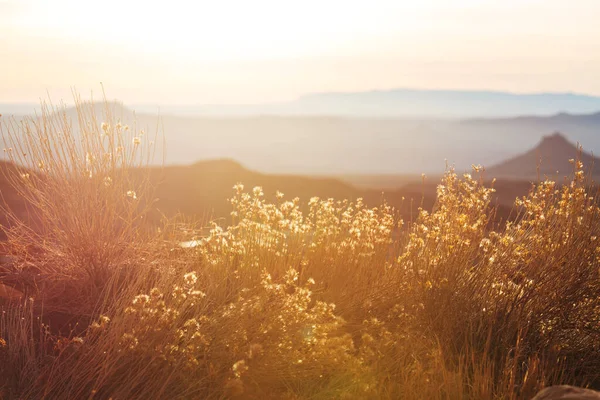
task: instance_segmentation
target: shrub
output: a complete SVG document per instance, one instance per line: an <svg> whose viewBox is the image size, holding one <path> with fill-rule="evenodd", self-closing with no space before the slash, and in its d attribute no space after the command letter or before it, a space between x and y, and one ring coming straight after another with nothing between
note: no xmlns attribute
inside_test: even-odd
<svg viewBox="0 0 600 400"><path fill-rule="evenodd" d="M75 116L65 107L43 102L41 116L0 121L0 126L6 154L18 168L8 170L7 177L27 205L32 218L26 221L18 218L12 210L4 208L11 224L3 228L8 238L8 248L14 261L15 273L21 281L15 283L28 290L28 295L44 295L49 306L53 299L67 297L72 300L68 310L89 314L96 302L109 299L135 269L133 265L148 251L151 234L145 226L144 219L152 204L152 186L149 181L134 174L132 168L146 166L151 159L152 147L143 130L122 124L114 114L117 109L105 100L104 106L83 102L75 95ZM39 294L37 288L41 282L35 282L30 274L23 273L27 265L35 267L36 275L43 275L44 292ZM89 299L94 299L94 304L89 304Z"/></svg>

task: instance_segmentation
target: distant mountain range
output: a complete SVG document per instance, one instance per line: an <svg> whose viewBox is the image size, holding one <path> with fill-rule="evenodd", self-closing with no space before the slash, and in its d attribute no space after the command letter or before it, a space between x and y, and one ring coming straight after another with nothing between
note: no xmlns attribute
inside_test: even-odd
<svg viewBox="0 0 600 400"><path fill-rule="evenodd" d="M463 118L486 117L508 117L526 115L548 116L562 112L569 113L586 114L600 111L600 97L573 93L528 93L524 94L496 91L434 90L402 89L356 92L340 92L307 94L293 101L250 105L184 105L176 106L153 104L140 104L133 107L139 112L156 114L160 107L161 114L196 116L242 117L263 115L294 116L331 116L373 118ZM0 104L0 113L11 114L28 114L37 108L37 104Z"/></svg>
<svg viewBox="0 0 600 400"><path fill-rule="evenodd" d="M344 93L324 93L307 95L292 103L301 113L316 114L373 117L412 117L445 118L495 117L504 116L537 115L546 116L561 112L578 113L592 113L600 110L600 97L569 93L544 93L524 94L490 91L423 90L403 89L396 90Z"/></svg>
<svg viewBox="0 0 600 400"><path fill-rule="evenodd" d="M361 118L313 116L260 116L234 117L180 116L162 113L161 120L165 135L166 163L184 165L199 161L226 158L235 160L252 170L266 173L333 176L358 175L440 174L447 163L460 171L470 170L472 163L490 167L533 147L546 135L559 130L572 143L580 143L587 152L600 154L600 112L587 114L560 113L549 116L527 116L504 118L439 119L415 118ZM158 123L156 113L136 112L115 102L112 113L124 123L131 124L135 120L151 134ZM75 110L68 109L69 116L77 121ZM100 105L96 115L102 115ZM565 161L573 156L565 155ZM371 186L368 180L365 187Z"/></svg>
<svg viewBox="0 0 600 400"><path fill-rule="evenodd" d="M509 117L525 115L548 116L562 112L584 114L600 111L600 97L573 93L530 93L522 94L493 91L427 90L403 89L357 92L317 93L305 95L293 101L276 103L253 105L209 105L187 106L164 106L160 109L165 113L183 115L232 116L278 115L283 116L333 116L371 118L444 118ZM156 112L157 106L135 106L139 111Z"/></svg>

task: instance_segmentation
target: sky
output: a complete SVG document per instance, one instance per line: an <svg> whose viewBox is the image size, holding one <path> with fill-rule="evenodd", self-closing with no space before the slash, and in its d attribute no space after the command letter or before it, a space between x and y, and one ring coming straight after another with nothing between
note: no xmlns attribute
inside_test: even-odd
<svg viewBox="0 0 600 400"><path fill-rule="evenodd" d="M100 0L0 0L0 103L36 102L48 93L54 98L71 98L71 88L83 93L99 93L101 81L109 96L131 104L256 104L291 100L307 93L338 91L342 92L397 88L498 90L516 92L575 92L600 96L600 0L293 0Z"/></svg>

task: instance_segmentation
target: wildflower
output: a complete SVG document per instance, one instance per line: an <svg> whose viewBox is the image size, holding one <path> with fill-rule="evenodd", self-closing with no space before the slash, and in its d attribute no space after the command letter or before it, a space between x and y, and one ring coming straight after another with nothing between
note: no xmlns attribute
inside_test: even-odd
<svg viewBox="0 0 600 400"><path fill-rule="evenodd" d="M484 249L486 252L491 244L491 243L490 239L486 238L485 238L481 240L479 247Z"/></svg>
<svg viewBox="0 0 600 400"><path fill-rule="evenodd" d="M110 125L108 123L104 122L102 122L101 127L101 129L105 132L103 133L108 134L109 128L110 130Z"/></svg>
<svg viewBox="0 0 600 400"><path fill-rule="evenodd" d="M285 276L285 280L287 284L292 285L293 283L298 281L298 277L299 275L297 271L293 269L289 269L286 273Z"/></svg>
<svg viewBox="0 0 600 400"><path fill-rule="evenodd" d="M107 176L103 180L105 186L108 187L112 184L112 178Z"/></svg>
<svg viewBox="0 0 600 400"><path fill-rule="evenodd" d="M133 199L137 199L137 196L135 191L131 190L129 190L129 192L128 190L126 194L127 196L128 197L129 197Z"/></svg>
<svg viewBox="0 0 600 400"><path fill-rule="evenodd" d="M192 297L202 298L206 297L206 294L203 292L199 290L194 290L189 293Z"/></svg>
<svg viewBox="0 0 600 400"><path fill-rule="evenodd" d="M262 197L264 194L262 188L263 187L257 186L253 188L253 193L255 197Z"/></svg>
<svg viewBox="0 0 600 400"><path fill-rule="evenodd" d="M121 339L121 345L131 350L135 349L136 348L139 342L137 338L131 334L127 333L124 333Z"/></svg>
<svg viewBox="0 0 600 400"><path fill-rule="evenodd" d="M76 337L72 338L71 342L77 345L82 345L84 341L83 340L81 337Z"/></svg>
<svg viewBox="0 0 600 400"><path fill-rule="evenodd" d="M195 272L189 272L184 275L184 280L186 284L190 286L194 285L197 281L197 277Z"/></svg>
<svg viewBox="0 0 600 400"><path fill-rule="evenodd" d="M135 147L136 146L141 144L141 140L139 136L138 138L137 136L132 139L132 142Z"/></svg>
<svg viewBox="0 0 600 400"><path fill-rule="evenodd" d="M248 370L248 366L246 364L245 360L240 360L233 364L232 369L236 378L241 378L242 374L246 372Z"/></svg>
<svg viewBox="0 0 600 400"><path fill-rule="evenodd" d="M133 301L133 304L148 304L150 301L150 297L147 295L143 294L135 297Z"/></svg>
<svg viewBox="0 0 600 400"><path fill-rule="evenodd" d="M96 329L100 329L101 327L101 325L97 322L93 322L90 326L90 328Z"/></svg>

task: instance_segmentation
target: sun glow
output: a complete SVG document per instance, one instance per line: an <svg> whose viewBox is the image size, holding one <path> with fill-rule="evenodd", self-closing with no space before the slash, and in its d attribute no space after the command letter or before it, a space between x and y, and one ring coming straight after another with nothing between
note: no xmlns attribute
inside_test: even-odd
<svg viewBox="0 0 600 400"><path fill-rule="evenodd" d="M293 1L271 0L103 0L0 0L0 58L3 62L0 78L0 101L32 101L47 89L56 95L70 97L70 86L88 89L102 80L121 100L135 102L156 101L176 103L257 103L292 100L303 94L319 91L357 91L400 87L482 89L518 91L573 91L600 94L598 27L596 19L600 8L598 0L581 0L569 3L563 0L313 0Z"/></svg>
<svg viewBox="0 0 600 400"><path fill-rule="evenodd" d="M167 55L185 53L194 58L216 60L273 58L314 54L357 44L366 37L376 38L392 31L404 31L418 28L419 18L435 1L423 2L381 1L375 6L367 2L329 1L308 0L300 2L292 2L273 0L239 1L193 1L177 0L162 2L105 0L101 2L89 1L58 0L51 2L33 1L25 2L15 23L17 28L30 34L80 41L92 41L133 50Z"/></svg>

